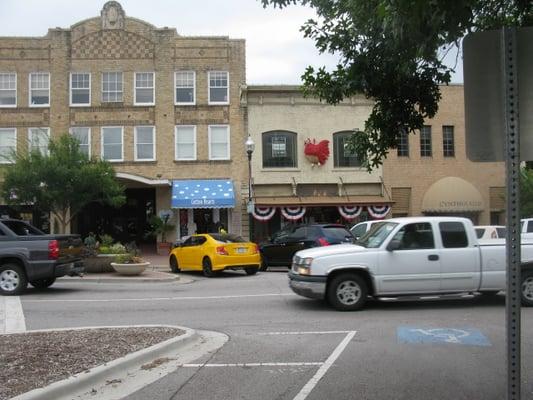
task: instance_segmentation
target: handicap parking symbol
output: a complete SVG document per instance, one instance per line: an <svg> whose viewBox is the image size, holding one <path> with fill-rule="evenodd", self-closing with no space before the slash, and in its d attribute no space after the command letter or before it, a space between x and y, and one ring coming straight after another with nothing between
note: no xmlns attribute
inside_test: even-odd
<svg viewBox="0 0 533 400"><path fill-rule="evenodd" d="M491 346L490 341L479 330L470 328L428 328L408 327L405 326L397 328L397 337L399 343L421 344L452 344L478 346Z"/></svg>

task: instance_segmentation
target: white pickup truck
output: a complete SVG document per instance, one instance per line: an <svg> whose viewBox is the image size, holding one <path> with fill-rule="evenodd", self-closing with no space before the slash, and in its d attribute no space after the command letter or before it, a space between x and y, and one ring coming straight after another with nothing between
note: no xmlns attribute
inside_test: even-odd
<svg viewBox="0 0 533 400"><path fill-rule="evenodd" d="M295 254L289 275L289 285L295 293L310 298L325 299L338 310L357 310L363 308L368 296L383 297L418 296L477 292L488 295L493 295L506 288L505 240L478 241L473 225L469 219L453 217L413 217L389 219L377 224L354 244L346 244L302 250ZM527 306L533 306L533 242L521 245L522 271L521 277L522 303Z"/></svg>

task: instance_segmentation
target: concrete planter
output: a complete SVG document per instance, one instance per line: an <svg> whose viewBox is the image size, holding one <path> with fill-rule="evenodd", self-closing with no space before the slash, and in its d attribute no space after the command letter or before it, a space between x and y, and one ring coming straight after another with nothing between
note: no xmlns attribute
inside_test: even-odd
<svg viewBox="0 0 533 400"><path fill-rule="evenodd" d="M98 254L97 256L85 258L84 261L85 271L89 273L96 273L115 272L111 265L117 255L115 254Z"/></svg>
<svg viewBox="0 0 533 400"><path fill-rule="evenodd" d="M149 262L137 263L130 263L124 264L112 262L111 265L116 272L121 275L139 275L143 273L147 266L151 265Z"/></svg>

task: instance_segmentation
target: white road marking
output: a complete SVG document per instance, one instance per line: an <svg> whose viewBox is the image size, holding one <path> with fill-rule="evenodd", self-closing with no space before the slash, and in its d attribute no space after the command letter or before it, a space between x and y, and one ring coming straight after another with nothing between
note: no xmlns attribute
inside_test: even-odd
<svg viewBox="0 0 533 400"><path fill-rule="evenodd" d="M183 364L178 366L186 368L213 367L260 367L269 366L267 367L278 366L282 367L285 366L314 366L323 365L323 362L288 362L284 363L274 362L268 362L264 363L234 363L218 364L214 363L208 364Z"/></svg>
<svg viewBox="0 0 533 400"><path fill-rule="evenodd" d="M293 331L281 332L273 332L259 333L255 335L259 335L257 336L265 335L297 335L318 334L344 334L352 332L347 330L345 331L299 331L291 332Z"/></svg>
<svg viewBox="0 0 533 400"><path fill-rule="evenodd" d="M24 315L22 307L19 296L2 296L4 300L5 313L4 320L4 333L18 333L26 331L26 327Z"/></svg>
<svg viewBox="0 0 533 400"><path fill-rule="evenodd" d="M306 399L311 392L332 365L344 350L348 343L352 340L356 333L356 331L352 331L346 335L346 336L315 374L306 384L296 396L293 400L302 400Z"/></svg>
<svg viewBox="0 0 533 400"><path fill-rule="evenodd" d="M199 300L214 300L227 299L250 298L265 297L288 296L297 296L293 293L268 293L266 294L236 295L214 296L201 296L179 297L166 297L144 298L128 298L106 299L49 299L29 300L25 300L26 302L49 303L60 302L65 303L84 302L82 303L91 302L125 302L142 301L140 302L154 301Z"/></svg>

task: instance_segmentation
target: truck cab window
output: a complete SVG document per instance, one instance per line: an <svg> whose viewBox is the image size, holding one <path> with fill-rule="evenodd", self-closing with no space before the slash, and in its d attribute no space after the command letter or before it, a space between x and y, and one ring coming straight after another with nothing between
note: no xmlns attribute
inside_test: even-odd
<svg viewBox="0 0 533 400"><path fill-rule="evenodd" d="M434 239L431 224L427 223L414 223L410 224L407 224L397 232L393 240L400 240L400 246L399 250L430 249L434 248Z"/></svg>
<svg viewBox="0 0 533 400"><path fill-rule="evenodd" d="M468 247L468 240L465 227L462 222L439 222L439 228L444 248L461 248Z"/></svg>

